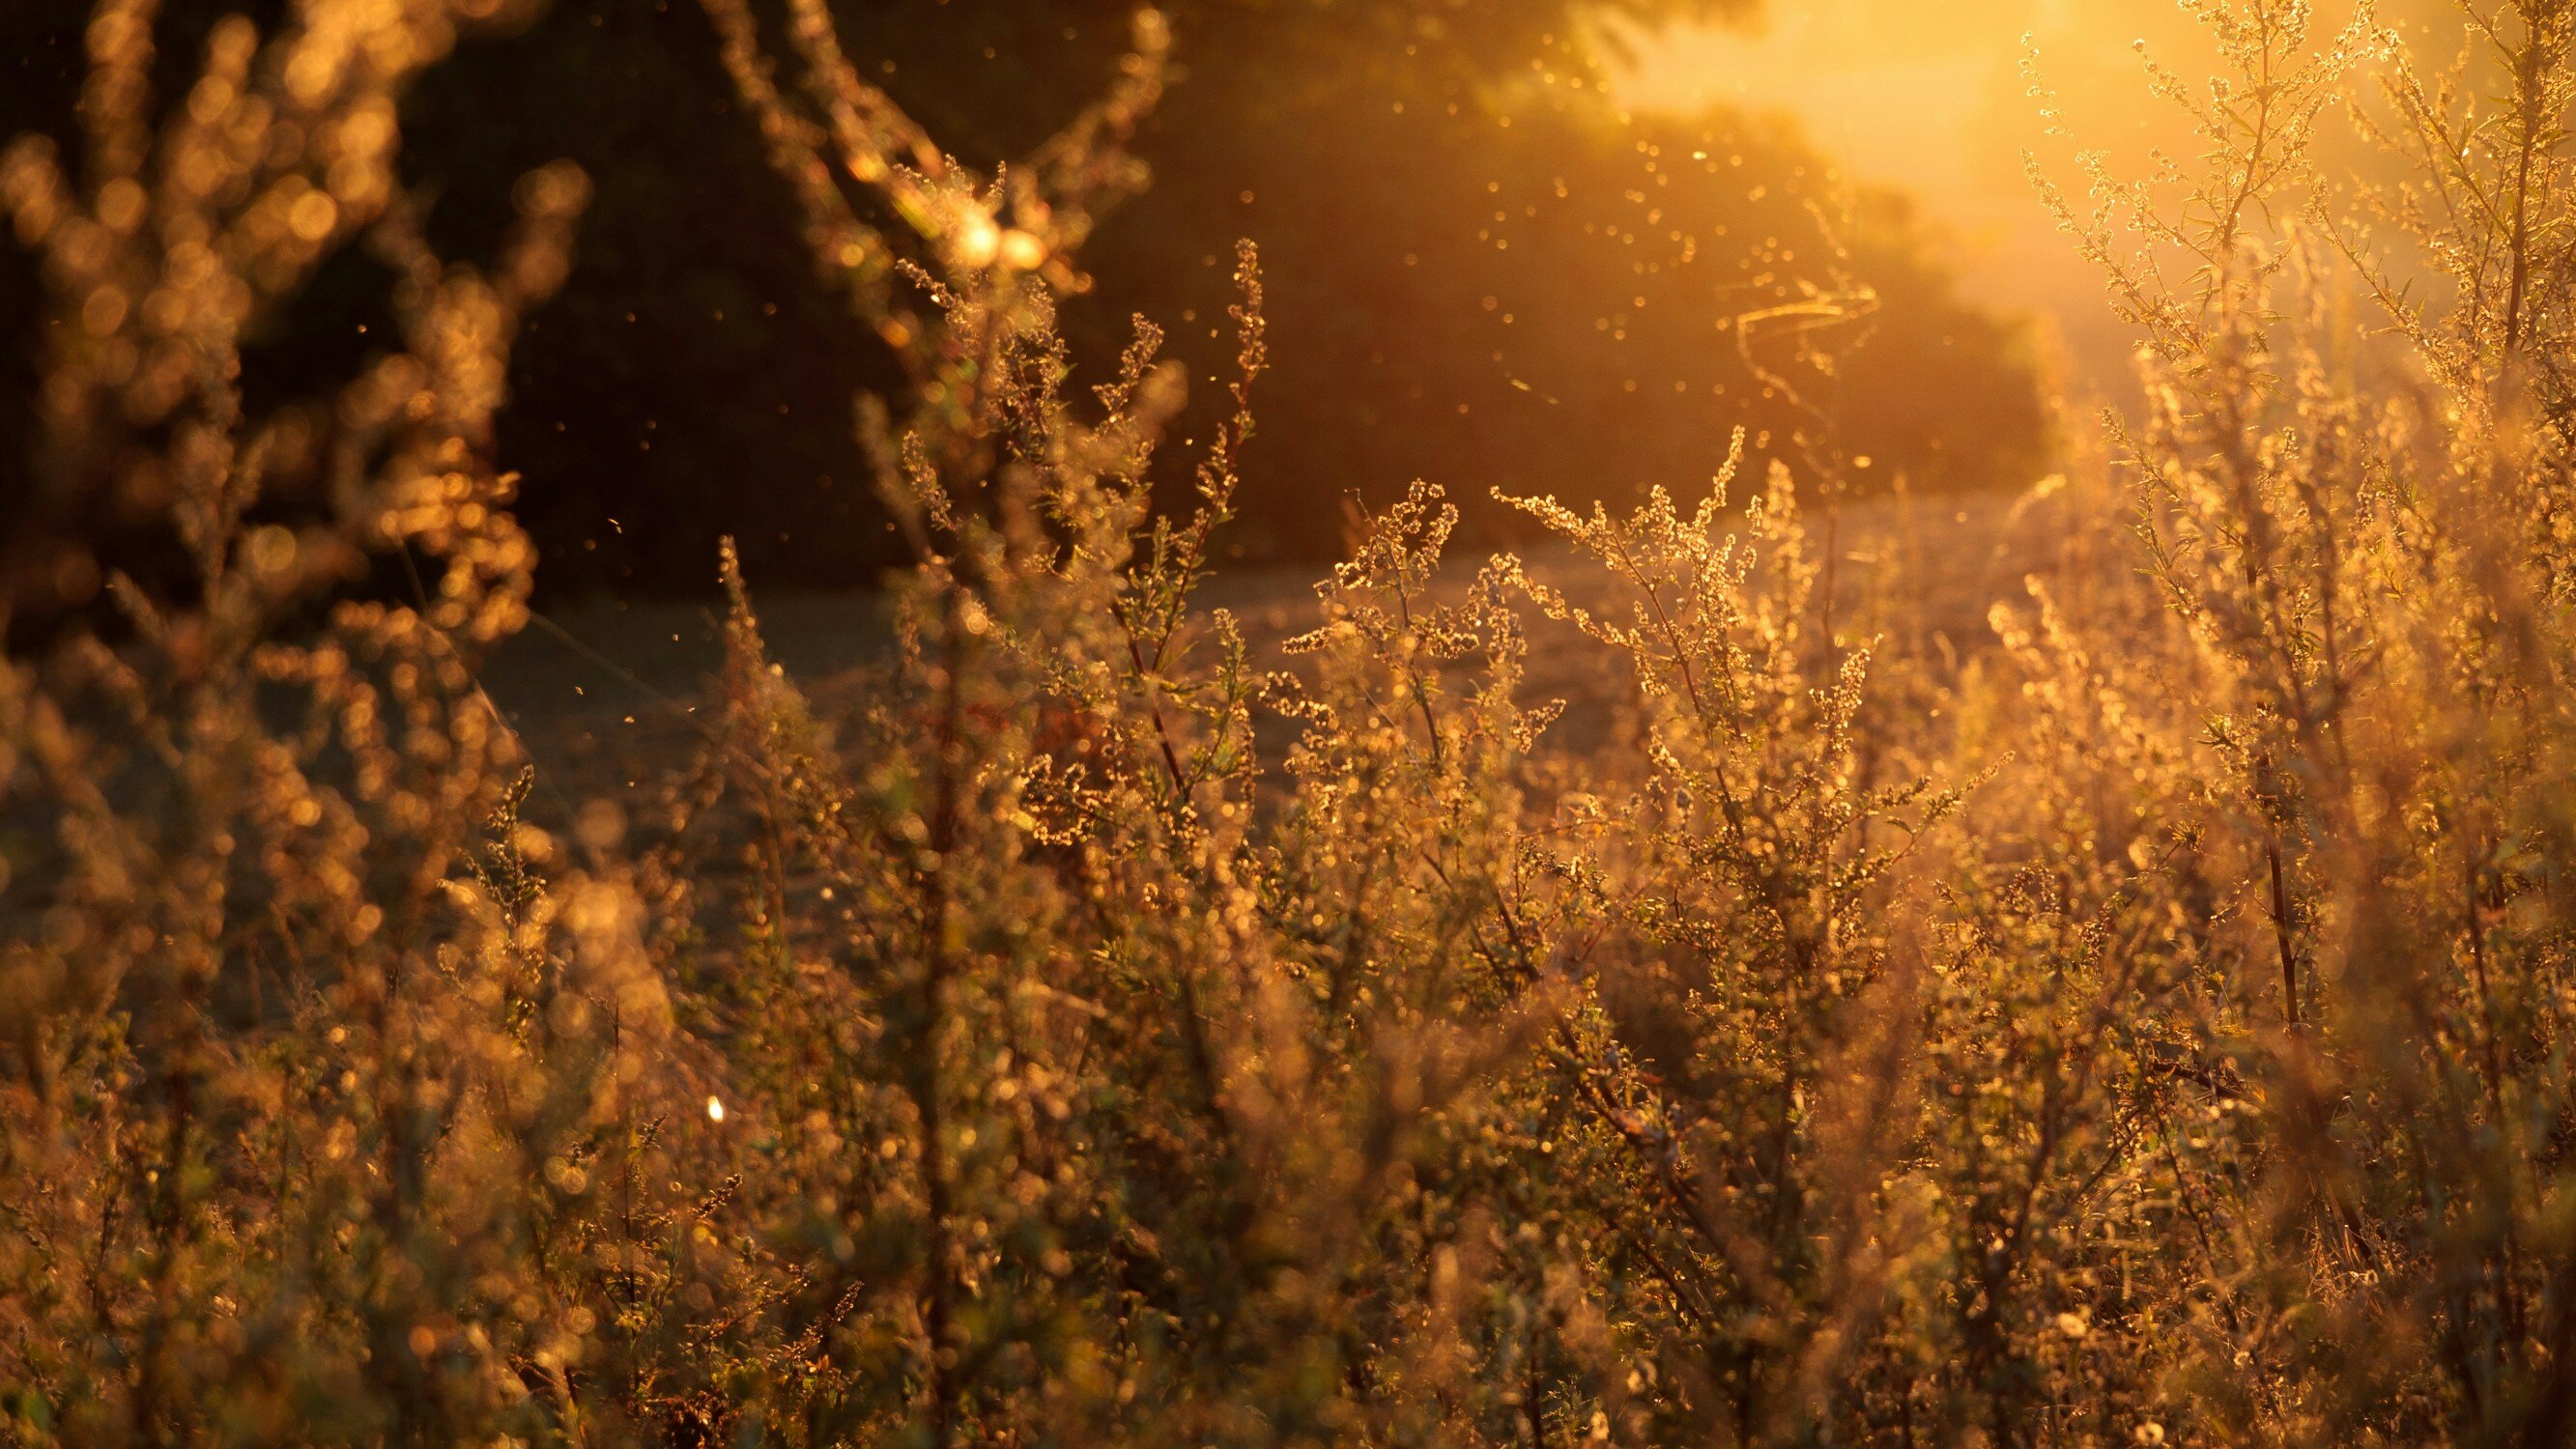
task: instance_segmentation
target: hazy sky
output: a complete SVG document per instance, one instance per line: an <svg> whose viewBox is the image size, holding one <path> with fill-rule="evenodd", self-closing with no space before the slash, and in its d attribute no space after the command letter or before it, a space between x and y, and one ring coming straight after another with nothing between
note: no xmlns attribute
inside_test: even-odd
<svg viewBox="0 0 2576 1449"><path fill-rule="evenodd" d="M2150 146L2188 155L2193 142L2172 107L2149 96L2134 45L2145 39L2160 59L2185 75L2203 72L2208 54L2189 18L2170 0L1774 0L1767 17L1749 29L1688 28L1637 41L1640 56L1622 94L1635 108L1691 111L1716 102L1792 114L1812 139L1859 180L1910 190L1951 235L1970 291L1989 302L2035 312L2057 324L2084 371L2117 366L2127 344L2103 305L2101 284L2057 234L2024 176L2022 148L2035 145L2069 183L2066 143L2044 144L2021 61L2026 46L2036 49L2044 75L2061 96L2069 127L2086 145L2107 151L2124 174L2144 169Z"/></svg>

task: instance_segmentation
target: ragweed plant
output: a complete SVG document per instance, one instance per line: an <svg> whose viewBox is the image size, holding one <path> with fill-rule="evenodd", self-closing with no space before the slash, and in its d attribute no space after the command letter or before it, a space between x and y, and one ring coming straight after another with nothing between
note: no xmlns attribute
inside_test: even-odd
<svg viewBox="0 0 2576 1449"><path fill-rule="evenodd" d="M2149 1310L2172 1416L2233 1440L2333 1442L2362 1437L2543 1443L2566 1434L2571 1401L2546 1326L2568 1322L2563 1282L2537 1266L2567 1250L2548 1204L2564 1191L2549 1135L2566 1102L2555 1006L2564 936L2548 902L2564 784L2554 767L2566 726L2547 660L2560 651L2553 525L2564 475L2545 372L2522 356L2560 304L2541 252L2557 216L2567 14L2548 3L2463 14L2471 45L2458 73L2434 83L2367 16L2320 44L2307 6L2262 3L2207 13L2229 73L2199 90L2158 71L2156 88L2189 109L2209 149L2204 178L2168 191L2096 177L2097 219L2071 222L2150 341L2146 421L2113 429L2137 488L2138 535L2178 630L2153 648L2171 662L2161 688L2121 692L2164 730L2169 768L2128 753L2183 854L2160 871L2110 869L2165 921L2137 944L2169 959L2170 990L2142 1006L2175 1026L2125 1090L2162 1168L2137 1181L2141 1206L2189 1231L2193 1264ZM2349 101L2406 179L2340 195L2311 158L2321 116ZM2351 346L2353 306L2381 307L2402 356ZM2148 251L2115 255L2111 218L2125 210ZM2355 70L2380 67L2382 105L2367 106ZM2501 105L2467 99L2493 83Z"/></svg>
<svg viewBox="0 0 2576 1449"><path fill-rule="evenodd" d="M2367 20L2328 38L2289 0L2200 4L2228 73L2205 89L2149 71L2201 128L2206 164L2057 204L2144 340L2144 403L2044 489L2102 558L2124 513L2138 567L2046 581L1993 612L1996 646L1892 688L1797 500L1840 485L1829 422L1739 510L1732 459L1695 505L1658 489L1627 515L1512 499L1554 542L1467 572L1442 559L1457 515L1429 482L1370 517L1277 657L1206 595L1269 357L1258 255L1240 251L1231 408L1196 449L1185 510L1157 506L1185 381L1150 322L1085 397L1055 320L1104 208L1145 180L1125 145L1161 88L1167 29L1150 11L1102 101L1021 163L983 173L944 153L843 51L825 5L706 0L731 75L860 334L902 359L908 388L857 408L887 513L914 555L882 590L890 647L840 696L810 697L773 662L730 549L725 674L696 759L634 815L552 800L475 681L480 658L525 618L532 562L489 442L513 327L563 276L582 178L553 166L522 183L522 228L488 273L431 254L394 168L400 91L491 5L306 2L274 37L227 22L186 97L153 123L150 7L107 0L94 23L83 181L21 142L0 188L55 298L39 451L50 519L111 498L183 566L116 574L113 611L49 619L0 681L0 1408L13 1440L1272 1444L2563 1443L2576 1423L2576 1245L2566 1208L2569 790L2563 116L2572 11L2552 0L2472 13L2464 68L2430 77ZM401 340L333 397L251 410L242 340L348 245L388 264ZM1570 749L1531 683L1540 650L1603 654L1626 682L1601 738ZM2338 193L2314 149L2343 105L2414 180ZM1838 277L1813 316L1853 321L1866 283Z"/></svg>
<svg viewBox="0 0 2576 1449"><path fill-rule="evenodd" d="M737 79L792 177L857 177L863 193L809 196L825 267L880 255L937 313L903 315L865 267L847 274L858 321L903 350L920 383L907 413L868 412L884 492L919 561L890 591L897 646L854 738L826 742L812 710L766 667L738 584L728 787L758 820L739 931L765 979L757 1032L795 1034L800 1071L765 1108L829 1144L878 1143L885 1168L856 1183L838 1150L772 1185L825 1241L877 1245L812 1288L832 1390L831 1433L907 1430L939 1443L999 1435L1185 1442L1372 1436L1425 1410L1375 1375L1384 1355L1447 1373L1451 1337L1413 1311L1430 1250L1401 1213L1447 1109L1463 1108L1525 1025L1502 957L1467 956L1455 926L1488 921L1492 839L1476 830L1429 850L1413 804L1421 790L1490 822L1496 757L1526 745L1503 694L1447 719L1431 671L1474 646L1507 660L1515 647L1498 614L1402 616L1427 583L1421 506L1335 585L1335 621L1308 651L1351 663L1309 682L1258 677L1232 620L1193 601L1229 506L1264 356L1258 266L1241 255L1236 408L1200 457L1193 518L1153 517L1150 463L1181 391L1147 324L1090 412L1070 406L1052 314L1108 160L1069 169L1040 161L980 186L955 161L883 156L879 137L910 129L841 59L818 9L790 37L827 106L880 118L876 130L822 129L787 109L746 13L718 5ZM1162 27L1149 13L1119 98L1048 149L1061 156L1104 145L1151 94ZM1287 799L1262 795L1251 715L1266 694L1308 722ZM1405 685L1362 723L1363 660L1401 659ZM932 176L948 178L948 211L919 202ZM1352 918L1342 892L1355 883L1381 900Z"/></svg>
<svg viewBox="0 0 2576 1449"><path fill-rule="evenodd" d="M668 1001L643 959L633 903L608 875L577 870L541 887L554 845L520 822L517 743L472 683L477 660L523 619L533 560L489 451L513 330L562 279L585 178L562 165L523 178L518 229L488 271L448 264L427 247L396 170L399 95L492 4L302 5L268 37L237 17L217 25L185 94L155 106L153 6L114 0L94 12L79 182L39 142L19 141L0 164L0 189L54 296L36 474L50 516L136 516L178 566L110 576L114 615L70 622L0 676L0 779L12 878L0 915L0 997L8 1023L0 1136L0 1375L12 1438L64 1443L522 1436L634 1412L637 1376L602 1385L595 1345L639 1336L611 1299L597 1193L652 1099L643 1064L670 1044ZM243 343L337 252L363 244L390 270L397 335L336 393L257 411L245 400Z"/></svg>

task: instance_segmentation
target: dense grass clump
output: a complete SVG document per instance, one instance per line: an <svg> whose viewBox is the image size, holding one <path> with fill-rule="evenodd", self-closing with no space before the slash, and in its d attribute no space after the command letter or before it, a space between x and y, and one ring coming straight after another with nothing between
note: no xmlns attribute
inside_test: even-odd
<svg viewBox="0 0 2576 1449"><path fill-rule="evenodd" d="M1185 382L1142 319L1120 371L1079 395L1053 321L1099 211L1146 181L1121 146L1163 85L1166 32L1150 12L1109 94L1023 164L988 176L953 161L843 55L822 0L705 0L746 111L805 208L814 257L913 385L860 409L882 499L916 560L887 586L893 645L845 710L819 707L767 660L749 588L727 553L729 667L696 752L629 811L530 774L476 667L522 620L533 565L488 442L514 325L563 276L582 177L554 167L522 183L523 226L488 272L431 255L394 175L396 97L489 0L305 0L278 34L219 27L192 90L152 124L150 5L106 0L93 23L82 179L30 144L0 163L0 193L54 289L41 444L48 486L162 530L173 567L110 582L116 610L29 644L0 677L0 1421L12 1442L2534 1444L2576 1437L2576 1105L2569 1078L2576 813L2567 112L2576 5L2530 0L2470 16L2467 60L2432 75L2367 23L2324 37L2290 0L2200 6L2227 70L2205 88L2152 72L2205 138L2201 165L2055 202L2143 338L2144 402L2040 489L2083 564L1993 610L1993 646L1957 651L1835 579L1841 433L1827 404L1768 474L1617 514L1513 498L1561 547L1465 573L1441 560L1456 514L1427 483L1368 524L1279 659L1203 598L1267 359L1258 258L1240 253L1232 407L1197 450L1195 509L1157 510L1150 481ZM402 331L334 396L251 409L242 339L345 245L384 259ZM1787 396L1832 379L1866 319L1866 285L1839 278L1764 322L1797 343L1765 372ZM1615 664L1625 692L1577 749L1527 679L1538 641ZM2309 158L2336 111L2385 144L2395 182L2330 184Z"/></svg>

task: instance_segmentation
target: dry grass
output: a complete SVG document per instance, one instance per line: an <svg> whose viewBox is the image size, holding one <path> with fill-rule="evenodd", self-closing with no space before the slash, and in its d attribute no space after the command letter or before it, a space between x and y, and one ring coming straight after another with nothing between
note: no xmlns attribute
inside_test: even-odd
<svg viewBox="0 0 2576 1449"><path fill-rule="evenodd" d="M2203 161L2134 186L2101 171L2063 215L2145 341L2146 404L2000 521L1826 506L1857 473L1822 406L1789 467L1595 514L1513 499L1551 546L1466 567L1441 555L1454 515L1428 484L1371 519L1311 601L1271 580L1211 581L1266 357L1258 258L1241 254L1233 420L1197 446L1195 512L1156 513L1150 479L1181 385L1147 322L1117 376L1077 390L1052 323L1097 210L1144 180L1121 142L1160 91L1165 32L1150 13L1110 95L1007 175L957 164L841 57L820 0L768 32L742 0L709 0L735 79L860 326L907 358L915 387L864 408L885 506L916 554L879 600L766 629L729 554L730 610L694 659L654 616L566 629L672 705L564 708L559 637L519 645L530 572L488 431L514 320L561 275L577 176L538 172L520 238L489 274L430 257L391 184L393 95L486 4L309 0L279 36L220 29L197 88L164 127L146 123L149 7L108 0L94 28L87 178L21 145L0 187L58 294L45 407L51 486L154 501L189 565L177 581L117 581L125 618L0 672L0 1422L21 1442L2564 1444L2576 1430L2571 760L2567 113L2576 6L2519 0L2447 80L2365 25L2328 37L2287 0L2201 6L2229 69L2213 86L2153 80L2203 128ZM397 262L404 342L333 398L244 417L237 340L333 247L364 241ZM2335 106L2422 163L2410 189L2350 196L2304 161ZM1833 376L1867 312L1847 278L1787 315L1782 390Z"/></svg>

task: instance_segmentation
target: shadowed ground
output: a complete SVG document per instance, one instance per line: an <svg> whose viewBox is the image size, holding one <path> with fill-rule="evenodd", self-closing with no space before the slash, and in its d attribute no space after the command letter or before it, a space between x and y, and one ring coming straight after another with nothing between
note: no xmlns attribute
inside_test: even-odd
<svg viewBox="0 0 2576 1449"><path fill-rule="evenodd" d="M569 796L610 795L643 787L696 746L722 660L720 609L714 604L609 602L541 618L490 661L483 681L546 775ZM1994 644L1987 614L1996 602L2026 599L2025 578L2061 576L2071 564L2064 496L1981 494L1919 499L1876 499L1843 509L1834 542L1837 613L1873 628L1888 649L1924 659L1945 674ZM770 656L831 715L855 706L867 687L867 667L888 645L882 603L872 595L765 594L752 582ZM1553 733L1557 747L1582 751L1599 743L1631 687L1611 654L1532 611L1526 698L1566 700L1569 710ZM1205 603L1231 610L1243 624L1256 669L1285 667L1281 642L1318 622L1311 569L1277 568L1222 574L1205 590ZM1530 573L1586 604L1601 604L1607 589L1597 569L1552 545L1525 556ZM1463 593L1483 558L1461 551L1443 572L1439 589ZM1822 557L1827 520L1812 513L1809 539Z"/></svg>

